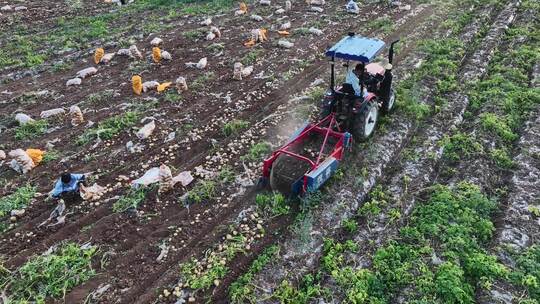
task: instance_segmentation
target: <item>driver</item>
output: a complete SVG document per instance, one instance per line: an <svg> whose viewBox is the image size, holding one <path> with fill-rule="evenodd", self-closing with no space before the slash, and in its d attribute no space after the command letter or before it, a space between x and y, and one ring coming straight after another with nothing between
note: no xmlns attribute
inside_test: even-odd
<svg viewBox="0 0 540 304"><path fill-rule="evenodd" d="M356 96L365 98L368 94L368 92L366 88L364 86L363 90L363 94L361 94L361 89L359 77L361 74L364 67L364 65L362 64L357 64L354 68L354 69L349 67L347 73L345 82L352 85L353 88Z"/></svg>

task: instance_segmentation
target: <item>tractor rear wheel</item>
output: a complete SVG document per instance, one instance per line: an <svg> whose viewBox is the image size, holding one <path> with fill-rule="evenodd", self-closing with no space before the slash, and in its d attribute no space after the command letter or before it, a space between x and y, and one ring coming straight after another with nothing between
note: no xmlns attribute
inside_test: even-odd
<svg viewBox="0 0 540 304"><path fill-rule="evenodd" d="M355 115L353 124L353 128L352 132L355 139L360 141L364 141L368 139L374 132L378 121L379 111L378 107L377 102L368 102L368 104L362 111Z"/></svg>
<svg viewBox="0 0 540 304"><path fill-rule="evenodd" d="M395 92L392 88L388 99L383 101L381 109L383 114L387 114L391 112L394 108L396 95L395 96Z"/></svg>

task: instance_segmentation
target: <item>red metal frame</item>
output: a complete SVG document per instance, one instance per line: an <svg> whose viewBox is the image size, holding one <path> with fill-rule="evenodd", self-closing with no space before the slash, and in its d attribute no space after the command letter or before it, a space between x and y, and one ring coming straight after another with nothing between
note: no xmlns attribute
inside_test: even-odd
<svg viewBox="0 0 540 304"><path fill-rule="evenodd" d="M339 139L329 156L341 161L343 154L345 133L341 132L341 131L335 117L335 113L332 113L323 119L315 124L308 124L300 134L290 140L290 141L280 148L272 153L272 155L263 162L263 177L270 178L270 171L273 163L280 154L286 154L288 155L309 163L311 167L311 171L315 170L325 159L321 159L329 137L333 137ZM324 134L324 139L316 160L311 159L288 150L290 148L294 145L299 143L307 137L312 132ZM306 182L306 177L304 177L304 185ZM334 131L334 127L337 131Z"/></svg>

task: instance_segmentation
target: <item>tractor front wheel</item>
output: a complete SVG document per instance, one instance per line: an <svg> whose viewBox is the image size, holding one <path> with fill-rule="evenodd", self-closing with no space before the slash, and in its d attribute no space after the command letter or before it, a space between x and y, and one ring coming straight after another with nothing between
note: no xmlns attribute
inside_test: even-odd
<svg viewBox="0 0 540 304"><path fill-rule="evenodd" d="M355 115L354 119L353 128L353 135L356 140L364 141L368 139L373 134L376 127L378 121L379 111L378 106L376 102L369 102L368 104L362 111Z"/></svg>
<svg viewBox="0 0 540 304"><path fill-rule="evenodd" d="M383 114L387 114L391 112L394 108L396 95L395 96L395 91L392 89L391 89L388 100L385 100L383 101L381 109Z"/></svg>

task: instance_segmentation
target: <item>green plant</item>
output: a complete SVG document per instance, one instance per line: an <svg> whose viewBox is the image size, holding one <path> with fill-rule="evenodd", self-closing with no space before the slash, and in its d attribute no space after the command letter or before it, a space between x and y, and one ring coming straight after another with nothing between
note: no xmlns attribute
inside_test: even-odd
<svg viewBox="0 0 540 304"><path fill-rule="evenodd" d="M513 132L509 126L505 119L493 113L483 113L481 116L482 126L486 132L491 132L493 131L505 141L510 142L515 140L519 136Z"/></svg>
<svg viewBox="0 0 540 304"><path fill-rule="evenodd" d="M183 100L183 96L173 91L169 91L165 93L163 98L166 102L175 103L181 103Z"/></svg>
<svg viewBox="0 0 540 304"><path fill-rule="evenodd" d="M204 74L199 76L195 79L191 85L192 90L202 90L208 82L209 82L215 79L215 73L211 71L205 73Z"/></svg>
<svg viewBox="0 0 540 304"><path fill-rule="evenodd" d="M132 208L136 209L140 203L144 201L147 191L144 187L141 187L136 189L130 188L126 194L119 199L114 203L112 208L114 212L123 212L127 210Z"/></svg>
<svg viewBox="0 0 540 304"><path fill-rule="evenodd" d="M252 49L241 59L241 63L244 65L250 65L255 63L260 55L262 54L263 50L261 49Z"/></svg>
<svg viewBox="0 0 540 304"><path fill-rule="evenodd" d="M59 159L61 155L59 151L52 149L47 151L46 151L43 156L42 162L44 163L48 163L55 160Z"/></svg>
<svg viewBox="0 0 540 304"><path fill-rule="evenodd" d="M198 29L196 29L194 30L185 31L183 34L183 35L186 39L195 40L196 40L202 37L204 33L204 30Z"/></svg>
<svg viewBox="0 0 540 304"><path fill-rule="evenodd" d="M358 223L353 219L346 219L342 221L342 226L346 232L351 233L351 234L356 232L358 229Z"/></svg>
<svg viewBox="0 0 540 304"><path fill-rule="evenodd" d="M48 123L46 120L39 120L33 121L20 126L15 129L15 139L20 140L25 140L37 137L44 134L47 131Z"/></svg>
<svg viewBox="0 0 540 304"><path fill-rule="evenodd" d="M514 165L514 163L511 158L506 149L502 148L504 149L494 149L490 151L490 155L493 160L494 160L496 165L500 168L505 169L511 169Z"/></svg>
<svg viewBox="0 0 540 304"><path fill-rule="evenodd" d="M445 136L441 141L443 148L443 157L451 161L457 161L469 158L475 154L482 152L483 149L481 144L472 136L464 133L459 132L450 136Z"/></svg>
<svg viewBox="0 0 540 304"><path fill-rule="evenodd" d="M196 184L189 192L188 190L187 197L188 201L196 203L200 203L204 201L212 199L215 195L216 191L216 186L215 181L210 180L206 180Z"/></svg>
<svg viewBox="0 0 540 304"><path fill-rule="evenodd" d="M283 280L280 285L276 288L272 294L272 298L273 298L284 304L299 304L308 303L318 297L329 294L329 291L322 288L319 282L320 279L309 274L302 278L298 288L296 288L287 280Z"/></svg>
<svg viewBox="0 0 540 304"><path fill-rule="evenodd" d="M27 185L19 188L13 193L0 198L0 218L7 216L12 210L26 208L31 200L34 196L36 192L36 188L31 186L27 184Z"/></svg>
<svg viewBox="0 0 540 304"><path fill-rule="evenodd" d="M136 111L130 111L109 118L99 123L98 126L87 130L81 135L77 138L77 144L82 145L86 144L95 139L102 139L104 140L111 139L120 133L125 129L133 127L138 121L140 117L140 113Z"/></svg>
<svg viewBox="0 0 540 304"><path fill-rule="evenodd" d="M58 300L62 298L66 293L74 287L88 280L96 274L91 265L93 259L98 252L97 246L87 246L69 242L61 245L50 253L31 257L28 261L12 273L0 276L0 288L7 291L8 298L7 299L9 303L27 303L32 302L43 303L50 298Z"/></svg>
<svg viewBox="0 0 540 304"><path fill-rule="evenodd" d="M288 214L290 210L290 206L287 203L286 199L281 193L277 192L270 193L261 193L256 195L255 201L258 209L265 213L269 213L273 216L278 216Z"/></svg>
<svg viewBox="0 0 540 304"><path fill-rule="evenodd" d="M248 121L240 120L236 120L236 119L229 122L228 122L223 126L222 131L225 136L236 135L241 131L245 129L249 126L249 122Z"/></svg>
<svg viewBox="0 0 540 304"><path fill-rule="evenodd" d="M242 275L234 282L229 287L229 298L232 303L256 303L256 299L254 293L254 288L252 284L253 277L258 273L278 255L279 251L279 245L271 245L264 250L252 263L246 272Z"/></svg>
<svg viewBox="0 0 540 304"><path fill-rule="evenodd" d="M241 160L250 161L258 161L264 156L270 152L270 148L271 148L270 144L267 142L261 142L255 144L251 146L247 154L242 156L241 155Z"/></svg>
<svg viewBox="0 0 540 304"><path fill-rule="evenodd" d="M217 178L222 183L227 183L231 182L235 180L236 175L231 166L224 166L220 171Z"/></svg>

